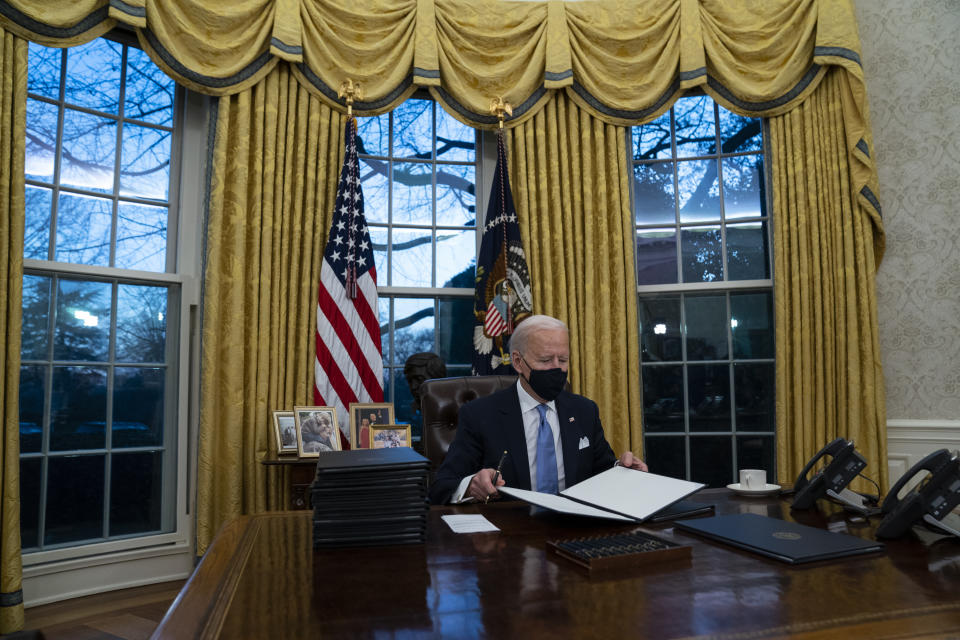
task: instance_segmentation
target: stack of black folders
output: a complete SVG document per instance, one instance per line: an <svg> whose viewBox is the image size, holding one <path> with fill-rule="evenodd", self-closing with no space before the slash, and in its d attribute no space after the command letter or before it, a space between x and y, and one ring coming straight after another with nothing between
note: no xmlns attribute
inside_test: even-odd
<svg viewBox="0 0 960 640"><path fill-rule="evenodd" d="M427 489L428 460L409 447L392 448L321 453L318 459L315 478L311 488L314 530L314 549L343 547L424 543L428 510Z"/></svg>

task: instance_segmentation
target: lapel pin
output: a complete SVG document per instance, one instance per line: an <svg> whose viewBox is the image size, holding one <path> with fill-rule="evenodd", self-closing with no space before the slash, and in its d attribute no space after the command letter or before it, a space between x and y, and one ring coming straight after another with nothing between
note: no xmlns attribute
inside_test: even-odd
<svg viewBox="0 0 960 640"><path fill-rule="evenodd" d="M575 420L575 418L574 417L570 417L569 420L569 422L574 422Z"/></svg>

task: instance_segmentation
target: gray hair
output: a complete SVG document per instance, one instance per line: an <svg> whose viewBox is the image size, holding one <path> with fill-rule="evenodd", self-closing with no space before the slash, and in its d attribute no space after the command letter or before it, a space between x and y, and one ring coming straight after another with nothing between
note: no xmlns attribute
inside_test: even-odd
<svg viewBox="0 0 960 640"><path fill-rule="evenodd" d="M510 352L516 351L522 354L525 352L530 335L536 332L546 330L561 330L569 334L569 330L566 324L560 320L550 316L544 315L531 315L520 322L513 333L510 342Z"/></svg>

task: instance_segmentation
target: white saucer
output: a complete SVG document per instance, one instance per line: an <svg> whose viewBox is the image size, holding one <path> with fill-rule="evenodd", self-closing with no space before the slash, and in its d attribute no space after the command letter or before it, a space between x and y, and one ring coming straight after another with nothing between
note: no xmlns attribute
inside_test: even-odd
<svg viewBox="0 0 960 640"><path fill-rule="evenodd" d="M781 489L780 485L772 484L766 484L762 489L749 489L741 487L740 483L727 484L727 488L740 495L747 496L764 496L777 493Z"/></svg>

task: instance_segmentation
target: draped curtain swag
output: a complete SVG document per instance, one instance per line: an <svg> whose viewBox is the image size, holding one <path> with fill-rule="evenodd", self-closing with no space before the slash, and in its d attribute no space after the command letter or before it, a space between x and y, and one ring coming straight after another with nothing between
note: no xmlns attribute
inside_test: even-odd
<svg viewBox="0 0 960 640"><path fill-rule="evenodd" d="M282 504L281 489L264 476L258 461L272 446L266 442L268 411L309 399L320 241L327 225L341 149L343 103L335 92L348 77L362 86L364 100L353 105L360 116L388 112L418 89L426 89L452 116L474 127L495 128L489 102L500 95L511 104L511 171L532 268L539 310L568 320L576 338L573 355L585 364L602 352L605 358L579 372L574 385L599 401L614 443L639 449L640 379L636 328L633 227L629 207L630 162L623 127L654 120L688 89L699 88L735 114L771 117L769 165L773 177L779 467L780 480L789 480L826 439L815 422L831 413L824 435L857 435L871 466L886 475L883 397L873 279L885 245L853 0L608 0L517 2L499 0L11 0L0 0L0 25L5 31L0 142L0 215L7 325L0 329L3 350L3 521L0 632L16 629L20 578L18 524L16 411L23 218L23 114L26 97L25 71L7 56L26 57L25 39L57 48L83 44L122 24L134 30L144 51L171 77L195 91L219 97L206 258L202 358L203 374L198 499L198 549L202 552L221 523L236 515ZM829 200L812 172L831 173ZM591 312L613 301L615 307L596 324ZM848 333L831 347L825 342L840 326ZM569 239L581 239L583 254L571 250ZM829 136L814 136L816 128L829 128ZM607 240L607 255L593 244ZM300 253L281 256L294 243ZM626 363L607 361L619 352Z"/></svg>

